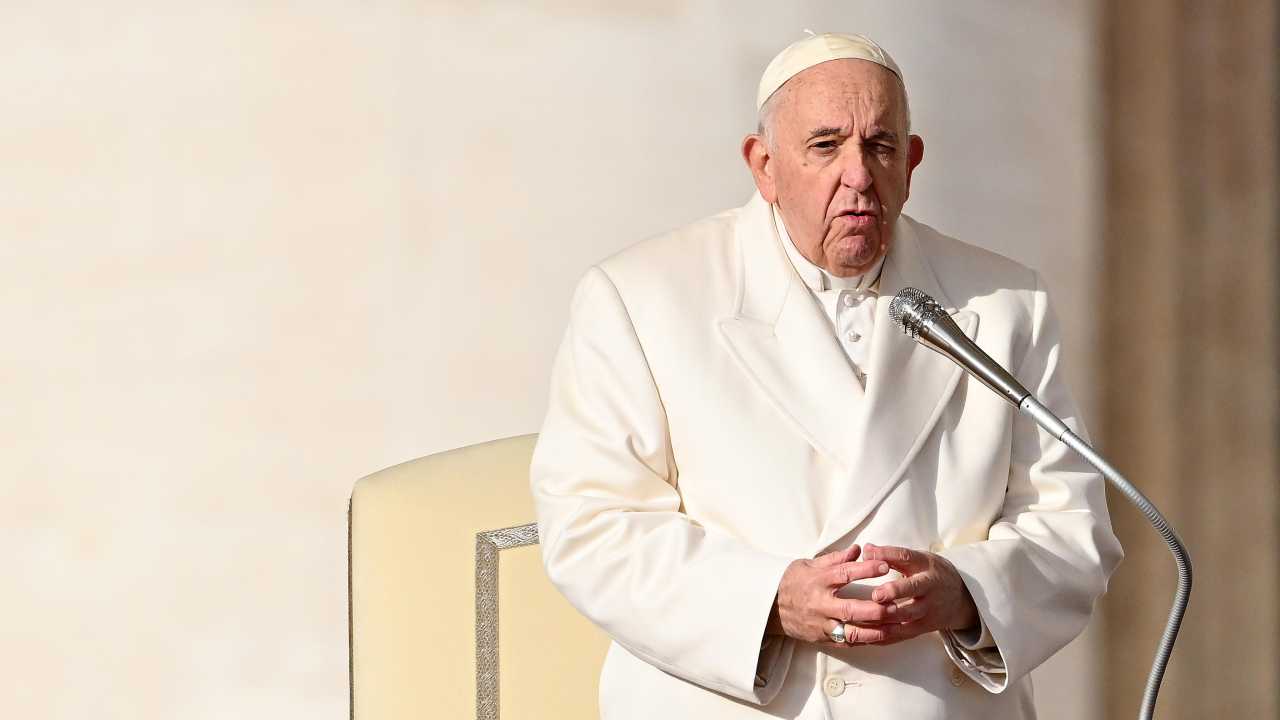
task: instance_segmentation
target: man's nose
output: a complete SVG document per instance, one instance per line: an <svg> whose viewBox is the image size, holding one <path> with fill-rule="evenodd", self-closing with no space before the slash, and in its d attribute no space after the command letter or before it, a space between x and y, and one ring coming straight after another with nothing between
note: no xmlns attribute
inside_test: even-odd
<svg viewBox="0 0 1280 720"><path fill-rule="evenodd" d="M858 192L864 192L872 186L873 178L865 154L860 151L856 150L847 154L843 159L844 164L842 168L841 183L846 186Z"/></svg>

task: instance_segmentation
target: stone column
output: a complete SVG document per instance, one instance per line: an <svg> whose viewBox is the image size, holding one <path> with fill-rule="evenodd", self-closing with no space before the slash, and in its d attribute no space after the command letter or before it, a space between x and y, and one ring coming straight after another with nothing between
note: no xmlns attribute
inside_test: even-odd
<svg viewBox="0 0 1280 720"><path fill-rule="evenodd" d="M1099 440L1106 455L1161 508L1189 545L1196 573L1191 603L1160 697L1158 718L1273 718L1278 716L1278 522L1278 370L1277 237L1277 1L1215 2L1134 0L1101 4L1105 218L1101 265L1099 376L1104 392ZM1175 568L1164 543L1120 495L1110 493L1111 513L1127 554L1103 604L1106 620L1104 688L1108 718L1134 718L1174 588Z"/></svg>

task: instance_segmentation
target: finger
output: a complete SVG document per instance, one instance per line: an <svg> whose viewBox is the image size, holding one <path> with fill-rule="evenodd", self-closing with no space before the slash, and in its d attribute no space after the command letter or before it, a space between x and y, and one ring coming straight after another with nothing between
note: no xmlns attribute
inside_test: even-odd
<svg viewBox="0 0 1280 720"><path fill-rule="evenodd" d="M925 596L931 588L935 577L928 573L919 573L902 579L885 583L876 588L872 593L872 600L879 603L884 603L899 599L904 599Z"/></svg>
<svg viewBox="0 0 1280 720"><path fill-rule="evenodd" d="M918 621L925 617L928 613L929 609L929 603L927 599L917 597L907 602L887 607L891 609L897 608L890 615L894 623L906 623Z"/></svg>
<svg viewBox="0 0 1280 720"><path fill-rule="evenodd" d="M814 559L813 564L819 567L827 567L855 560L861 554L861 547L855 544L850 547L843 550L839 550L821 555Z"/></svg>
<svg viewBox="0 0 1280 720"><path fill-rule="evenodd" d="M820 609L821 613L828 617L843 620L847 622L868 623L875 624L896 621L894 617L897 612L896 607L866 600L844 599L833 597L827 605Z"/></svg>
<svg viewBox="0 0 1280 720"><path fill-rule="evenodd" d="M903 638L891 638L873 643L867 643L867 645L879 647L891 645L899 643L903 641Z"/></svg>
<svg viewBox="0 0 1280 720"><path fill-rule="evenodd" d="M847 584L856 580L878 577L887 574L890 568L885 561L858 561L842 563L831 567L825 571L822 577L824 584L829 587Z"/></svg>
<svg viewBox="0 0 1280 720"><path fill-rule="evenodd" d="M833 634L838 628L843 628L844 623L837 619L829 619L822 622L822 632L825 637L818 641L824 641L833 645L844 645L846 641L834 639Z"/></svg>
<svg viewBox="0 0 1280 720"><path fill-rule="evenodd" d="M836 620L827 620L822 623L819 637L815 638L813 642L827 647L838 648L843 648L848 646L853 638L858 636L858 626ZM832 634L836 627L843 627L844 641L837 641L833 639Z"/></svg>
<svg viewBox="0 0 1280 720"><path fill-rule="evenodd" d="M923 634L928 631L921 623L907 623L896 625L886 625L881 628L885 638L870 644L881 646L894 644L908 640Z"/></svg>
<svg viewBox="0 0 1280 720"><path fill-rule="evenodd" d="M888 628L896 626L885 626L867 627L854 624L846 624L845 628L846 640L847 644L871 644L885 641L890 638Z"/></svg>
<svg viewBox="0 0 1280 720"><path fill-rule="evenodd" d="M929 568L928 554L900 546L880 546L867 543L864 548L863 560L884 560L892 567L907 575L923 571Z"/></svg>

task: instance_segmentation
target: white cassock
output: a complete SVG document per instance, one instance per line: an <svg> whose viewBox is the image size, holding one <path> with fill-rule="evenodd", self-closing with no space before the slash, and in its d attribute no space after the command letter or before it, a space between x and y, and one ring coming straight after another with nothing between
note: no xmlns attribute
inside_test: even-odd
<svg viewBox="0 0 1280 720"><path fill-rule="evenodd" d="M1084 432L1062 376L1057 324L1038 274L1001 256L967 245L902 215L863 326L871 331L865 356L854 353L838 314L824 311L822 288L811 289L779 233L771 206L756 195L746 205L630 247L587 270L575 291L566 332L553 369L548 413L534 453L530 476L547 575L571 603L613 638L599 681L603 718L979 718L986 720L1034 717L1029 672L1081 632L1122 553L1108 520L1102 480L1092 469L958 367L906 337L888 320L888 303L902 287L916 286L948 308L962 329L1082 436ZM901 545L939 553L956 565L980 612L982 634L930 633L895 645L830 648L763 634L780 579L789 562L855 544Z"/></svg>

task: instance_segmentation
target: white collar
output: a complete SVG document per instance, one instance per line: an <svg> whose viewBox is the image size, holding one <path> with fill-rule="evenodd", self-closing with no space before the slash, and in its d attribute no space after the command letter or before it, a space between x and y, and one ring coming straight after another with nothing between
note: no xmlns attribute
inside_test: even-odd
<svg viewBox="0 0 1280 720"><path fill-rule="evenodd" d="M814 264L802 255L791 239L776 205L771 204L773 218L780 238L792 265L807 287L814 292L830 290L857 289L872 290L877 283L884 263L884 255L870 271L861 275L846 277L835 276L825 269Z"/></svg>

